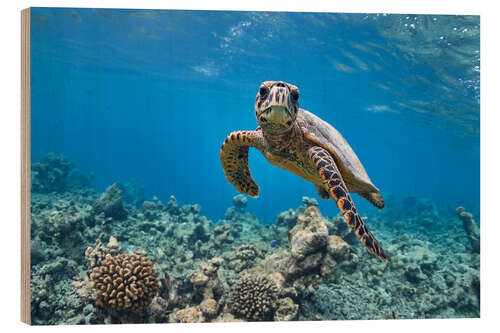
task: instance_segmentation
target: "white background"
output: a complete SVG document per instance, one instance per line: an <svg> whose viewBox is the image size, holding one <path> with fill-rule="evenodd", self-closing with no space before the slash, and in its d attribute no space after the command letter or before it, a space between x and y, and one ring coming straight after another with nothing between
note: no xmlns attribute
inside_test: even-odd
<svg viewBox="0 0 500 333"><path fill-rule="evenodd" d="M499 267L500 219L496 214L500 206L500 172L499 157L500 107L498 101L500 95L499 74L500 13L492 1L445 1L441 0L395 1L384 0L364 1L347 0L341 1L329 1L309 0L305 1L255 0L241 2L220 0L200 1L188 0L178 1L127 0L75 1L4 1L0 5L1 42L0 99L0 220L0 306L0 326L3 331L65 331L81 332L91 329L100 332L136 332L141 329L150 332L185 332L197 330L207 332L252 332L256 330L296 332L308 331L349 332L479 332L500 331ZM481 15L481 238L482 248L481 265L481 319L443 320L358 321L224 324L171 324L141 325L30 327L20 322L20 10L29 6L176 9L277 10L377 13L470 14Z"/></svg>

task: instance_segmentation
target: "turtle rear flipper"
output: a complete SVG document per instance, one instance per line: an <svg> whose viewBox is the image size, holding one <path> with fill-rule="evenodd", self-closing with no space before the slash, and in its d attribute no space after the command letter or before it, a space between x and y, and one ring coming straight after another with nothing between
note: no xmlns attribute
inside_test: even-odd
<svg viewBox="0 0 500 333"><path fill-rule="evenodd" d="M314 162L317 167L324 184L330 195L333 198L349 226L350 226L369 252L373 253L385 262L387 259L382 249L359 215L340 173L333 159L327 150L316 146L308 149L308 157Z"/></svg>
<svg viewBox="0 0 500 333"><path fill-rule="evenodd" d="M385 206L385 204L381 194L377 192L360 192L362 193L357 193L361 196L371 203L371 204L380 209L383 209Z"/></svg>
<svg viewBox="0 0 500 333"><path fill-rule="evenodd" d="M240 193L246 194L252 197L258 197L259 188L251 176L248 164L248 157L249 147L261 148L263 139L260 131L234 131L225 140L220 151L220 157L223 169L227 179Z"/></svg>
<svg viewBox="0 0 500 333"><path fill-rule="evenodd" d="M326 200L330 199L330 195L327 190L324 187L317 185L316 184L316 188L318 192L318 194L321 198Z"/></svg>

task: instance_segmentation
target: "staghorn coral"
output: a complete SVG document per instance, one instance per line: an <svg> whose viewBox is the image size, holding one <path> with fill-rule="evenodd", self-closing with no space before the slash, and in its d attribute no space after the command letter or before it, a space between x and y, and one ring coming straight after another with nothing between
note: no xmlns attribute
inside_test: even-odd
<svg viewBox="0 0 500 333"><path fill-rule="evenodd" d="M250 321L267 320L272 320L276 309L276 301L278 292L277 287L274 282L266 277L259 275L247 275L242 277L233 285L232 294L230 301L230 310L235 316L246 319Z"/></svg>
<svg viewBox="0 0 500 333"><path fill-rule="evenodd" d="M103 307L112 308L120 310L138 310L146 308L151 302L158 292L158 284L156 276L154 272L152 263L143 256L133 253L131 254L122 254L115 256L108 255L101 263L99 267L94 268L91 277L93 283L93 287L97 290L97 298L96 305Z"/></svg>

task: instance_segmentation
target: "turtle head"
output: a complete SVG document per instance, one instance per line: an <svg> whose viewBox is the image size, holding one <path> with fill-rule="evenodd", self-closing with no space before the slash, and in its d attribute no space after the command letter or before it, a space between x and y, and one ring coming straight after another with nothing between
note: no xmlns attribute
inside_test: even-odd
<svg viewBox="0 0 500 333"><path fill-rule="evenodd" d="M277 134L285 132L292 127L296 119L299 108L299 89L295 86L282 81L264 81L261 85L257 94L255 104L255 112L257 120L262 130Z"/></svg>

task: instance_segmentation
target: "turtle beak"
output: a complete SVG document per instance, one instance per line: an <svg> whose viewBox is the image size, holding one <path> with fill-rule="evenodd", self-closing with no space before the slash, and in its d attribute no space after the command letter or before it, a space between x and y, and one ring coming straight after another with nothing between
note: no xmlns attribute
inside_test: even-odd
<svg viewBox="0 0 500 333"><path fill-rule="evenodd" d="M277 123L282 125L288 128L293 122L293 118L291 113L286 107L282 106L271 106L263 111L260 116L260 122L268 122Z"/></svg>

